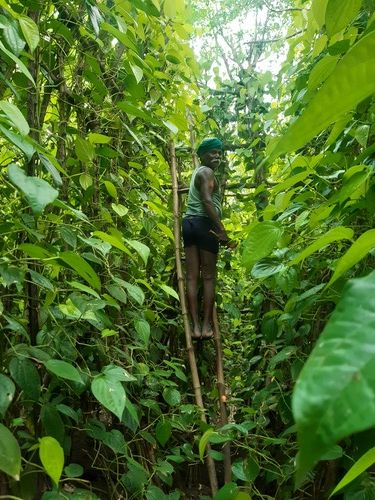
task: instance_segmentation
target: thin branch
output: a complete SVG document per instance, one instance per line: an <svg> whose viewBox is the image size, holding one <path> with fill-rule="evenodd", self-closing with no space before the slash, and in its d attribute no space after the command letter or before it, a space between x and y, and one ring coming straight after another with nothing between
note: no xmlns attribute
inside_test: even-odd
<svg viewBox="0 0 375 500"><path fill-rule="evenodd" d="M262 40L255 40L247 42L245 43L248 44L257 44L268 43L272 43L280 41L289 39L297 36L305 31L306 30L299 30L293 34L287 36L274 39Z"/></svg>

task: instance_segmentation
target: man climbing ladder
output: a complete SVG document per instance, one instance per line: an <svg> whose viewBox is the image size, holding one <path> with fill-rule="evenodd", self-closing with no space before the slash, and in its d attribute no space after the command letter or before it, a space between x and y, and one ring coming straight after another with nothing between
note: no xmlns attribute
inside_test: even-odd
<svg viewBox="0 0 375 500"><path fill-rule="evenodd" d="M215 298L215 288L217 256L220 243L232 246L221 220L221 194L220 183L216 175L222 159L223 145L219 139L215 138L204 139L197 150L201 165L193 173L190 184L186 213L182 223L182 228L186 259L187 294L190 314L193 328L191 336L195 339L209 339L213 337L212 315ZM198 283L201 275L203 280L203 322L201 327L198 302Z"/></svg>

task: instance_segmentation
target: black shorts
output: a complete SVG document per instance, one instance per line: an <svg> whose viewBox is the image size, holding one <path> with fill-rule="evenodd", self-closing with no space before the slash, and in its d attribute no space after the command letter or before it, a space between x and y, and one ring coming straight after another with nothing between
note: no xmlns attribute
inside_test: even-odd
<svg viewBox="0 0 375 500"><path fill-rule="evenodd" d="M196 246L200 249L216 254L219 252L219 241L217 237L210 232L210 230L217 231L213 222L209 217L199 216L186 216L182 222L182 230L184 245L184 247Z"/></svg>

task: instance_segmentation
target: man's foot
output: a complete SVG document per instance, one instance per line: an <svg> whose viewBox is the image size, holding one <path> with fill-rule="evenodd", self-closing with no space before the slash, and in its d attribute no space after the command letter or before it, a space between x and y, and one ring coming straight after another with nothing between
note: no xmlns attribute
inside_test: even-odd
<svg viewBox="0 0 375 500"><path fill-rule="evenodd" d="M193 327L192 335L192 339L201 339L202 337L202 333L200 327L197 325Z"/></svg>

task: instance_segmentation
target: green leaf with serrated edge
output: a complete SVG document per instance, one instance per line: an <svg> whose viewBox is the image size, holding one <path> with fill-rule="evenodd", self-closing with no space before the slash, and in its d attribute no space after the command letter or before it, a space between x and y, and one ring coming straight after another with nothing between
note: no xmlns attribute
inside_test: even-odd
<svg viewBox="0 0 375 500"><path fill-rule="evenodd" d="M264 221L256 223L251 226L248 236L244 243L244 248L242 258L242 262L245 267L249 269L254 265L256 261L268 256L275 248L283 232L283 229L281 225L275 222Z"/></svg>
<svg viewBox="0 0 375 500"><path fill-rule="evenodd" d="M136 251L141 257L145 264L146 265L147 265L147 261L150 254L150 248L146 245L136 240L125 240L127 244L136 250Z"/></svg>
<svg viewBox="0 0 375 500"><path fill-rule="evenodd" d="M367 255L375 246L375 228L364 233L358 238L341 258L336 262L334 273L329 282L327 286L332 285L335 281Z"/></svg>
<svg viewBox="0 0 375 500"><path fill-rule="evenodd" d="M160 287L166 294L171 296L175 298L177 300L179 300L179 297L177 293L174 289L167 285L163 284L161 284Z"/></svg>
<svg viewBox="0 0 375 500"><path fill-rule="evenodd" d="M366 470L375 463L375 447L373 447L358 459L345 475L341 481L337 485L331 494L329 498L330 498L337 493L355 479Z"/></svg>
<svg viewBox="0 0 375 500"><path fill-rule="evenodd" d="M31 52L33 52L38 45L40 40L38 27L35 23L30 17L26 16L20 16L18 19L22 32Z"/></svg>
<svg viewBox="0 0 375 500"><path fill-rule="evenodd" d="M210 438L213 434L217 434L214 430L213 428L208 428L210 429L206 430L200 439L199 444L199 456L202 461L203 461L205 450Z"/></svg>
<svg viewBox="0 0 375 500"><path fill-rule="evenodd" d="M171 436L172 434L172 427L169 421L159 421L155 429L155 435L158 442L164 447L167 442Z"/></svg>
<svg viewBox="0 0 375 500"><path fill-rule="evenodd" d="M333 71L296 121L291 124L285 133L271 151L269 157L269 161L273 161L277 157L285 153L299 149L319 133L351 110L359 103L375 91L375 66L374 62L375 46L375 32L372 31L357 42L340 60Z"/></svg>
<svg viewBox="0 0 375 500"><path fill-rule="evenodd" d="M51 186L45 180L35 177L27 176L21 168L14 164L10 164L7 168L9 178L14 185L19 189L20 189L25 196L32 210L36 215L40 215L46 206L54 201L58 195L58 191Z"/></svg>
<svg viewBox="0 0 375 500"><path fill-rule="evenodd" d="M0 373L0 417L3 418L9 406L13 399L15 391L15 386L12 380L8 377Z"/></svg>
<svg viewBox="0 0 375 500"><path fill-rule="evenodd" d="M83 383L81 376L77 369L72 365L62 360L50 359L45 364L48 371L58 377L80 383Z"/></svg>
<svg viewBox="0 0 375 500"><path fill-rule="evenodd" d="M120 381L115 381L102 374L94 378L91 385L91 390L95 398L107 409L117 416L120 421L125 407L126 397L124 388Z"/></svg>
<svg viewBox="0 0 375 500"><path fill-rule="evenodd" d="M25 136L29 134L30 129L28 124L26 120L21 112L18 107L11 103L6 101L0 101L0 112L3 112L9 121L11 125L19 131L21 135Z"/></svg>
<svg viewBox="0 0 375 500"><path fill-rule="evenodd" d="M61 477L64 465L64 453L63 449L59 443L56 439L50 436L45 436L39 440L39 456L44 469L53 482L57 486Z"/></svg>
<svg viewBox="0 0 375 500"><path fill-rule="evenodd" d="M35 87L35 82L31 74L23 62L5 47L1 41L0 42L0 50L3 52L10 58L14 61L20 70L33 84Z"/></svg>
<svg viewBox="0 0 375 500"><path fill-rule="evenodd" d="M68 282L68 284L74 288L89 294L99 299L100 299L100 295L94 290L92 288L88 287L87 286L75 281Z"/></svg>
<svg viewBox="0 0 375 500"><path fill-rule="evenodd" d="M354 232L352 229L341 226L339 226L330 230L315 241L301 252L295 257L294 257L290 263L291 266L297 264L303 260L317 251L332 243L336 241L347 239L352 239Z"/></svg>
<svg viewBox="0 0 375 500"><path fill-rule="evenodd" d="M337 442L354 433L362 431L375 425L375 397L372 388L375 369L374 339L375 317L375 271L366 277L350 281L344 290L342 298L336 307L300 374L294 389L292 403L293 413L297 426L300 453L297 460L297 484L300 484L308 470Z"/></svg>
<svg viewBox="0 0 375 500"><path fill-rule="evenodd" d="M92 267L82 257L77 254L73 252L67 251L59 254L59 258L73 269L90 285L95 289L100 289L101 285L100 281L98 276Z"/></svg>
<svg viewBox="0 0 375 500"><path fill-rule="evenodd" d="M19 446L17 441L9 429L2 424L0 424L0 470L4 472L18 481L19 479L21 467L21 454Z"/></svg>
<svg viewBox="0 0 375 500"><path fill-rule="evenodd" d="M220 488L213 498L213 500L235 500L239 492L239 490L238 486L234 483L231 482L226 484L221 488Z"/></svg>
<svg viewBox="0 0 375 500"><path fill-rule="evenodd" d="M333 36L333 35L347 27L349 23L351 23L358 14L362 4L362 0L328 0L325 15L325 23L327 32L329 36Z"/></svg>

